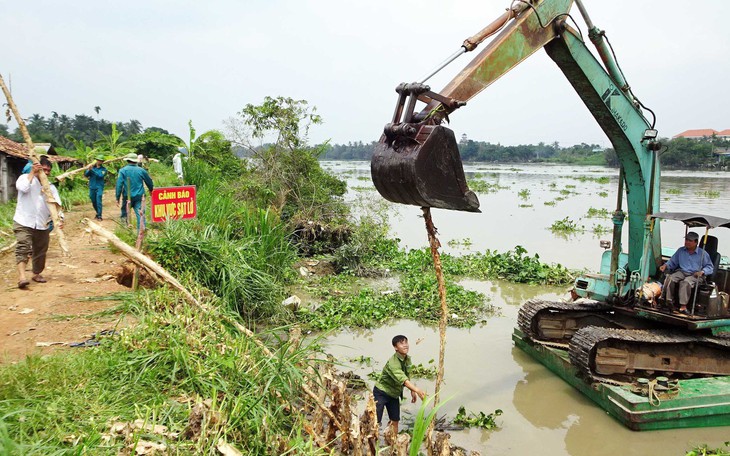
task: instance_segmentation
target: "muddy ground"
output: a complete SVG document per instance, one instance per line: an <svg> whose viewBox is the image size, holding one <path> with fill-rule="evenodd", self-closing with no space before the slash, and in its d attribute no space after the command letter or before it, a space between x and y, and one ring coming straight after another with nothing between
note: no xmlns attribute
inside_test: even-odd
<svg viewBox="0 0 730 456"><path fill-rule="evenodd" d="M86 232L81 221L85 216L93 220L94 212L90 204L76 207L66 213L66 223L64 231L71 255L65 257L59 245L56 233L52 234L44 277L49 281L45 283L32 282L27 289L19 289L14 249L0 254L0 270L2 274L0 285L0 363L14 362L33 354L44 354L60 350L83 350L68 345L87 340L99 332L106 330L118 330L131 324L129 318L116 313L102 316L98 314L119 305L119 300L94 300L131 289L117 283L117 277L121 275L125 258L119 254L112 253L105 243ZM118 210L113 202L113 195L108 192L104 196L104 221L98 222L106 229L114 231L118 225ZM27 278L33 275L28 264Z"/></svg>

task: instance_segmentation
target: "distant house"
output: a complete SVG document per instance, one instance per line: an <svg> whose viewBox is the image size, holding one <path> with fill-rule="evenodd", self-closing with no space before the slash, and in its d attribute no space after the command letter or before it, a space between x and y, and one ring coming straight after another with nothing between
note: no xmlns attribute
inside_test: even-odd
<svg viewBox="0 0 730 456"><path fill-rule="evenodd" d="M21 174L23 168L28 161L28 155L26 146L15 142L0 135L0 203L6 203L12 199L17 193L15 186L15 182ZM48 155L49 160L65 170L71 167L77 160L71 157L59 156L51 144L38 144L36 148L39 154L43 154Z"/></svg>
<svg viewBox="0 0 730 456"><path fill-rule="evenodd" d="M684 138L693 139L701 139L707 137L711 137L718 134L719 132L713 129L694 129L690 130L687 130L674 136L673 139L680 138L680 137ZM723 131L728 131L727 129Z"/></svg>
<svg viewBox="0 0 730 456"><path fill-rule="evenodd" d="M726 129L716 133L716 135L718 138L725 139L730 139L730 129Z"/></svg>

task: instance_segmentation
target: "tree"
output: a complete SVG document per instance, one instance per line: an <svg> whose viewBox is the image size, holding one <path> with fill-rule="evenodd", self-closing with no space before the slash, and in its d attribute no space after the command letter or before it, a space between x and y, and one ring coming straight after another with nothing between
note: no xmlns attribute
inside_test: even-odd
<svg viewBox="0 0 730 456"><path fill-rule="evenodd" d="M149 129L146 129L144 133L132 135L125 143L128 147L134 148L138 153L148 157L161 160L166 159L170 159L174 154L178 152L179 143L180 139L176 136Z"/></svg>
<svg viewBox="0 0 730 456"><path fill-rule="evenodd" d="M328 144L314 148L308 147L306 137L310 125L322 123L322 119L316 112L316 108L309 108L307 102L286 97L266 98L261 105L247 104L238 115L243 123L229 122L229 127L240 144L251 151L259 186L249 188L262 204L272 205L280 212L283 219L296 226L338 224L346 218L348 211L342 200L347 184L322 169L317 160ZM255 147L251 144L250 139L262 140L274 137L276 142ZM250 138L240 136L243 131L250 131Z"/></svg>
<svg viewBox="0 0 730 456"><path fill-rule="evenodd" d="M110 134L106 135L100 132L101 139L98 140L95 145L100 149L107 151L113 157L120 157L132 151L132 150L126 142L121 140L122 134L117 129L116 124L112 124Z"/></svg>

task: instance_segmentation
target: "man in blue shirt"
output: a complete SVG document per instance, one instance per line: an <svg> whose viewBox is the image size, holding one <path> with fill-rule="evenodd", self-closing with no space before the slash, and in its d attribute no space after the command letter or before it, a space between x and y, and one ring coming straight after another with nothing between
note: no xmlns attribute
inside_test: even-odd
<svg viewBox="0 0 730 456"><path fill-rule="evenodd" d="M116 183L115 199L118 207L120 206L120 198L123 194L128 198L133 209L137 217L137 227L139 231L141 220L142 198L144 195L144 185L146 185L151 193L154 187L153 182L146 170L137 166L138 159L136 154L131 153L124 157L128 164L119 171ZM122 212L122 219L126 218L126 211L123 207Z"/></svg>
<svg viewBox="0 0 730 456"><path fill-rule="evenodd" d="M664 285L664 293L667 304L673 307L676 294L678 294L680 309L681 313L687 314L687 308L693 289L700 277L712 274L714 270L709 254L702 249L698 247L699 235L695 232L688 232L685 238L685 244L677 250L668 262L658 268L663 272L668 269L671 273L667 278ZM678 286L678 293L674 292Z"/></svg>
<svg viewBox="0 0 730 456"><path fill-rule="evenodd" d="M84 173L85 177L89 178L89 194L93 207L96 212L96 220L102 221L102 200L105 182L105 177L108 171L103 165L104 157L103 155L96 155L94 165L87 169Z"/></svg>

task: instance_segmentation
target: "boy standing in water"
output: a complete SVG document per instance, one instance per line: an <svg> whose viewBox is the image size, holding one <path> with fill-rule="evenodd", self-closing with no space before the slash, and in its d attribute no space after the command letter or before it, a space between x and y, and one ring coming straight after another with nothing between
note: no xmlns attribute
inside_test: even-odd
<svg viewBox="0 0 730 456"><path fill-rule="evenodd" d="M416 402L417 395L422 401L427 394L411 382L409 376L409 372L412 366L411 358L408 354L409 348L408 339L402 335L397 335L392 340L392 344L396 352L386 363L379 381L374 385L373 394L375 399L378 424L382 423L383 409L387 409L390 423L396 435L398 431L398 424L400 420L400 400L403 396L403 386L411 390L412 403Z"/></svg>

